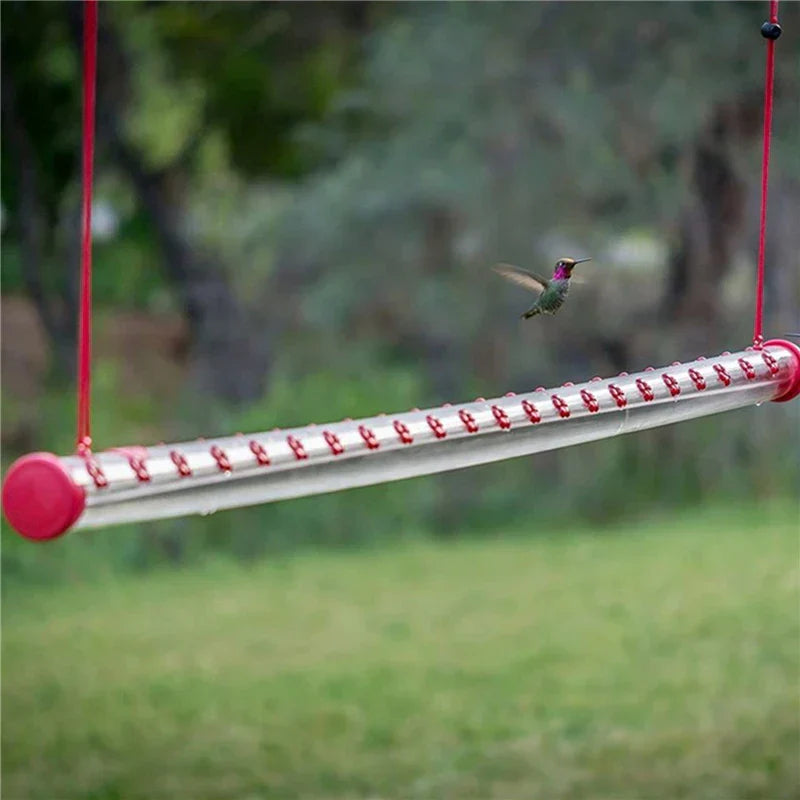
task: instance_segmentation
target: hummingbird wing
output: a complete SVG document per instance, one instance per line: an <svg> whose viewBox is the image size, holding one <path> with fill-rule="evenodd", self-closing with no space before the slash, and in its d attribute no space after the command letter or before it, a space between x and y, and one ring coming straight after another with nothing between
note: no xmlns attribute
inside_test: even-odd
<svg viewBox="0 0 800 800"><path fill-rule="evenodd" d="M509 264L500 263L495 265L492 269L504 278L531 291L541 293L546 289L549 284L549 280L537 274L514 266Z"/></svg>

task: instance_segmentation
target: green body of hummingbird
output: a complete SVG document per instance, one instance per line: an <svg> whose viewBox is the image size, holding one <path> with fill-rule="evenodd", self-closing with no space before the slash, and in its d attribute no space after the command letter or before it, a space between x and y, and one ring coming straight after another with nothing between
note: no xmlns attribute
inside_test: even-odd
<svg viewBox="0 0 800 800"><path fill-rule="evenodd" d="M535 273L506 264L498 264L493 269L504 278L539 294L534 304L521 316L525 319L541 314L555 315L564 304L568 293L573 269L579 263L591 260L590 258L579 259L563 258L556 262L553 274L549 280Z"/></svg>

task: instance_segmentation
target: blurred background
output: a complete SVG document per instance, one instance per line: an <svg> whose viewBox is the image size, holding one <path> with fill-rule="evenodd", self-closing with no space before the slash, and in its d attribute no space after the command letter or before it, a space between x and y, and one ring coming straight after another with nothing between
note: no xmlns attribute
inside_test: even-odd
<svg viewBox="0 0 800 800"><path fill-rule="evenodd" d="M581 380L746 346L752 337L762 115L765 3L127 3L101 3L94 233L94 439L98 449L341 419ZM50 616L39 597L72 597L98 583L123 597L150 597L148 579L167 587L219 568L232 588L247 571L359 544L355 559L406 540L410 547L486 547L506 530L527 538L652 525L691 531L690 521L724 508L720 531L734 518L785 533L783 556L759 575L769 583L796 555L799 418L798 403L752 409L469 471L192 519L77 534L39 548L3 529L3 588L27 624ZM2 463L34 449L68 452L74 447L74 375L79 243L82 8L79 3L5 2L2 6ZM773 336L800 329L800 147L800 5L784 3L778 55L767 256L766 329ZM561 255L593 256L559 317L519 322L529 297L492 275L489 266L503 260L543 272ZM45 728L60 691L53 675L29 680L39 705L24 704L21 676L46 641L11 632L5 729L41 712ZM91 767L70 783L37 785L32 765L47 755L5 747L16 796L136 797L135 783L93 783ZM759 763L778 783L722 782L716 796L781 797L797 776ZM364 796L380 783L319 768L324 796ZM421 784L413 796L504 796L500 784ZM318 791L285 776L269 790L288 798ZM102 760L89 734L79 753ZM96 608L102 594L86 594L80 609ZM562 796L544 777L532 787ZM788 688L796 661L784 656Z"/></svg>

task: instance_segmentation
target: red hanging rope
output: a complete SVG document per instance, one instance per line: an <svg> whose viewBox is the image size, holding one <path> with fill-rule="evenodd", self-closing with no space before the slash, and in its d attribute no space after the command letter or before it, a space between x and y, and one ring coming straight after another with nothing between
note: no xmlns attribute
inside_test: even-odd
<svg viewBox="0 0 800 800"><path fill-rule="evenodd" d="M91 221L94 149L97 36L97 0L85 0L84 7L83 54L82 184L82 195L81 287L80 292L78 341L77 434L77 446L79 453L91 449L90 423L92 287L91 283L92 261Z"/></svg>
<svg viewBox="0 0 800 800"><path fill-rule="evenodd" d="M759 349L763 344L763 311L764 289L765 243L771 137L773 104L774 60L775 42L781 31L777 22L778 0L769 0L769 21L764 24L761 29L762 34L767 40L766 70L765 77L762 164L758 262L757 271L756 301L754 319L754 345Z"/></svg>

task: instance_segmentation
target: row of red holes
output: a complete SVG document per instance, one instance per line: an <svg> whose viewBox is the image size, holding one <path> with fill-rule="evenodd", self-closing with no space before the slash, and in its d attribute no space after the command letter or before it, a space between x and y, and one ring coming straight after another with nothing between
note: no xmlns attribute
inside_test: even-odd
<svg viewBox="0 0 800 800"><path fill-rule="evenodd" d="M679 382L672 376L666 373L662 374L662 380L672 396L674 397L679 395L681 390L680 389Z"/></svg>
<svg viewBox="0 0 800 800"><path fill-rule="evenodd" d="M380 444L372 430L362 425L360 425L358 430L368 449L373 450L380 448Z"/></svg>
<svg viewBox="0 0 800 800"><path fill-rule="evenodd" d="M210 454L216 462L219 469L224 472L228 472L232 471L232 467L226 453L217 445L213 445L210 449Z"/></svg>
<svg viewBox="0 0 800 800"><path fill-rule="evenodd" d="M129 459L129 464L136 477L139 482L150 482L150 476L143 459L140 459L132 455Z"/></svg>
<svg viewBox="0 0 800 800"><path fill-rule="evenodd" d="M567 401L554 393L551 398L554 407L562 418L569 418L571 413Z"/></svg>
<svg viewBox="0 0 800 800"><path fill-rule="evenodd" d="M637 388L643 399L647 402L649 402L653 400L655 396L651 386L647 382L640 378L636 378L636 384Z"/></svg>
<svg viewBox="0 0 800 800"><path fill-rule="evenodd" d="M585 406L590 413L595 413L599 411L599 402L596 397L592 393L585 389L582 389L580 393L583 402Z"/></svg>
<svg viewBox="0 0 800 800"><path fill-rule="evenodd" d="M98 463L88 450L82 454L83 455L87 471L89 475L98 489L104 488L108 485L108 481L101 468Z"/></svg>
<svg viewBox="0 0 800 800"><path fill-rule="evenodd" d="M738 363L743 373L748 380L753 380L756 376L755 369L750 362L743 358L738 359Z"/></svg>
<svg viewBox="0 0 800 800"><path fill-rule="evenodd" d="M85 459L87 470L97 488L104 488L109 484L97 461L87 452ZM129 457L129 465L140 482L147 482L151 479L143 460L135 457ZM209 451L221 471L228 472L233 469L225 452L215 444ZM171 451L170 456L181 477L190 476L192 472L184 456L177 451ZM323 431L323 437L334 455L341 455L345 450L338 437L330 431ZM494 404L491 409L498 426L505 431L512 426L506 411ZM263 446L253 439L249 445L259 465L270 465L270 460ZM296 437L289 435L286 441L298 461L308 457L303 445ZM368 448L372 450L380 448L380 444L372 430L362 425L359 432ZM441 420L429 414L426 421L436 437L441 440L447 435ZM408 425L396 419L393 425L402 443L409 444L413 442ZM583 388L580 393L584 404L591 414L599 411L599 403L594 395ZM618 407L623 409L627 404L627 399L622 388L609 383L609 392ZM468 433L478 432L478 425L471 413L463 409L458 414ZM571 412L566 401L555 393L551 399L561 418L568 418ZM527 400L523 400L522 407L530 422L535 424L542 420L536 407ZM637 388L644 400L648 402L654 399L652 387L640 377L636 382ZM673 397L681 393L677 379L665 372L661 378ZM779 364L768 351L761 351L761 357L773 376L779 372ZM700 372L691 367L687 374L700 392L708 386ZM756 376L755 368L747 359L741 358L737 361L747 380L753 380ZM714 369L720 382L725 386L731 385L731 377L723 365L713 364ZM507 392L505 397L515 397L515 392ZM572 382L566 382L565 387L575 386ZM673 366L679 366L681 362L673 362ZM654 371L651 366L644 371ZM628 375L623 371L619 377Z"/></svg>
<svg viewBox="0 0 800 800"><path fill-rule="evenodd" d="M729 386L731 382L731 378L729 374L723 365L719 364L714 364L714 369L717 374L718 379L725 387Z"/></svg>
<svg viewBox="0 0 800 800"><path fill-rule="evenodd" d="M262 444L255 440L251 440L249 443L249 448L256 458L259 465L266 466L270 464L270 460L266 450Z"/></svg>
<svg viewBox="0 0 800 800"><path fill-rule="evenodd" d="M541 417L535 405L526 399L524 399L521 405L524 412L532 424L536 424L541 421Z"/></svg>
<svg viewBox="0 0 800 800"><path fill-rule="evenodd" d="M336 456L340 455L344 452L344 448L337 435L329 431L323 431L323 436L333 455Z"/></svg>
<svg viewBox="0 0 800 800"><path fill-rule="evenodd" d="M440 420L432 415L428 415L426 418L427 423L437 439L441 439L446 438L447 434L443 424Z"/></svg>
<svg viewBox="0 0 800 800"><path fill-rule="evenodd" d="M506 411L497 405L493 405L491 408L492 413L499 428L503 430L507 430L511 428L511 423Z"/></svg>
<svg viewBox="0 0 800 800"><path fill-rule="evenodd" d="M369 449L374 450L381 446L373 430L361 425L358 432ZM345 450L337 435L325 430L322 435L334 455L341 455ZM231 471L232 467L224 451L216 445L211 448L211 454L222 471ZM511 423L506 411L494 404L491 409L498 426L505 431L511 428ZM437 439L444 439L447 434L442 422L432 415L428 415L425 419ZM473 433L478 432L478 425L471 413L463 409L458 414L468 432ZM404 444L412 443L413 439L407 425L397 420L393 425L399 437ZM306 459L307 455L301 442L293 436L288 436L287 441L298 460ZM599 404L595 396L583 389L580 394L588 410L593 413L599 410ZM263 446L252 440L250 447L260 464L265 465L270 463ZM571 412L565 400L557 395L553 395L553 403L562 418L568 418ZM532 423L538 423L541 418L535 406L525 400L521 406ZM180 475L192 475L184 458L180 456L188 472L179 468ZM508 392L505 397L513 397L516 393ZM173 462L178 454L173 452Z"/></svg>
<svg viewBox="0 0 800 800"><path fill-rule="evenodd" d="M761 351L762 358L765 364L768 368L770 372L773 376L777 375L780 370L779 366L776 359L768 351Z"/></svg>
<svg viewBox="0 0 800 800"><path fill-rule="evenodd" d="M701 373L693 368L691 368L687 371L689 376L698 391L702 391L706 389L707 385L706 382Z"/></svg>
<svg viewBox="0 0 800 800"><path fill-rule="evenodd" d="M478 432L479 428L477 423L473 415L465 409L461 409L459 412L459 417L468 433L474 433Z"/></svg>
<svg viewBox="0 0 800 800"><path fill-rule="evenodd" d="M409 444L413 443L413 438L407 425L399 420L394 420L393 426L400 440L403 444Z"/></svg>

